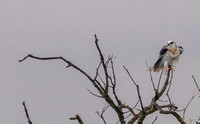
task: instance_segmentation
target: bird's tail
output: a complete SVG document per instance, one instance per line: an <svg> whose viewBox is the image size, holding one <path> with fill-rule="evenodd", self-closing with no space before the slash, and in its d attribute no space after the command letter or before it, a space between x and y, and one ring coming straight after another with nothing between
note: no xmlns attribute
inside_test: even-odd
<svg viewBox="0 0 200 124"><path fill-rule="evenodd" d="M162 66L161 63L162 59L158 59L156 63L154 64L153 69L154 72L158 72L163 68L163 64Z"/></svg>

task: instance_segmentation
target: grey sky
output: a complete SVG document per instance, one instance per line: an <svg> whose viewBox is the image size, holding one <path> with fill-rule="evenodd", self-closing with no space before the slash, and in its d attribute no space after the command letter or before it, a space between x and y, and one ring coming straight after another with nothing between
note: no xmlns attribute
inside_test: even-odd
<svg viewBox="0 0 200 124"><path fill-rule="evenodd" d="M99 62L98 54L95 48L93 35L97 34L102 50L105 55L114 54L116 57L115 61L116 71L118 78L118 85L117 89L120 97L124 102L133 106L137 101L137 96L135 88L130 81L122 66L125 65L129 70L141 88L141 92L144 103L147 106L153 94L153 92L145 61L147 61L149 65L153 65L157 58L159 51L163 45L165 45L167 40L175 40L177 44L183 46L184 50L176 69L171 90L172 99L181 109L185 106L191 97L195 88L191 75L193 74L200 85L200 69L199 65L200 61L199 53L200 25L200 1L198 0L133 0L112 0L108 1L100 0L36 0L0 0L0 57L1 61L0 68L0 100L0 123L9 124L16 124L27 123L21 102L25 100L30 113L31 118L34 124L76 124L77 122L67 119L79 113L87 124L101 124L102 122L94 112L103 108L105 102L89 94L87 88L95 92L96 91L87 79L76 71L70 68L66 69L66 64L59 61L39 61L29 59L22 63L18 63L18 60L30 53L39 56L62 56L68 59L80 67L86 70L89 74L94 75L95 70ZM197 119L200 115L200 99L196 98L190 105L186 114L187 119ZM175 120L172 116L167 116L161 115L158 119L156 123L171 124L177 124ZM115 114L110 108L106 114L109 123L115 123L117 118ZM157 114L156 113L146 119L145 124L152 122ZM155 81L158 80L158 74L153 74Z"/></svg>

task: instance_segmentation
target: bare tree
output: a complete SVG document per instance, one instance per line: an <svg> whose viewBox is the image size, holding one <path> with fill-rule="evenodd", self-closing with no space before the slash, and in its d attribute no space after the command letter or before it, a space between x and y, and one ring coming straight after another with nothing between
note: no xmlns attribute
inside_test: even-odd
<svg viewBox="0 0 200 124"><path fill-rule="evenodd" d="M95 43L100 60L98 67L96 69L96 73L94 77L91 76L82 69L73 63L66 59L61 56L57 57L40 57L29 54L21 60L18 61L21 62L27 59L27 58L31 58L39 60L61 60L69 65L66 67L71 67L83 74L96 89L98 92L98 94L94 93L89 90L88 91L93 95L99 98L101 98L105 100L107 104L106 104L101 112L96 112L103 121L104 123L105 124L107 123L105 117L104 119L104 114L109 106L110 107L115 111L115 112L118 117L119 123L124 124L128 123L129 124L137 123L138 124L142 124L145 118L153 113L157 111L161 114L165 114L169 115L169 114L176 118L178 122L182 124L186 124L184 117L186 110L188 106L196 95L200 92L198 85L194 77L195 76L192 76L196 85L198 89L198 92L194 95L193 95L191 99L183 110L178 110L178 106L175 106L170 97L169 94L170 89L173 77L173 71L169 70L166 75L166 78L163 84L163 86L160 86L161 83L162 73L161 73L159 81L157 87L156 87L151 74L151 67L147 66L148 67L153 88L155 93L150 102L149 105L145 106L143 105L143 101L140 94L140 90L142 90L132 77L131 74L128 69L124 66L125 71L135 86L138 97L138 101L135 101L136 105L128 105L126 104L118 97L116 89L117 83L114 65L113 60L114 56L109 56L107 60L105 60L105 56L103 54L101 49L100 48L98 43L99 41L96 35L94 35L95 39ZM168 99L166 104L164 104L164 105L159 102L160 98L164 95L166 95ZM77 120L80 124L84 124L81 118L78 114L74 117L69 119L72 120ZM100 68L102 68L103 72L104 73L100 73ZM156 117L152 123L154 123L157 119L157 117ZM138 108L138 104L140 104L140 107ZM181 113L183 114L181 117Z"/></svg>

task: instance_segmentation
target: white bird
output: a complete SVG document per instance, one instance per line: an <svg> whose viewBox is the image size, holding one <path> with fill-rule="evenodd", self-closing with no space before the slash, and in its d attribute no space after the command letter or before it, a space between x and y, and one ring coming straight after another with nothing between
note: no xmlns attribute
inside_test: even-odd
<svg viewBox="0 0 200 124"><path fill-rule="evenodd" d="M155 63L153 68L154 72L158 72L162 69L166 69L164 71L168 72L170 70L175 70L175 66L178 61L180 56L183 52L183 47L181 46L177 46L175 42L173 41L167 41L167 45L164 46L161 50L159 54L159 56L157 62Z"/></svg>

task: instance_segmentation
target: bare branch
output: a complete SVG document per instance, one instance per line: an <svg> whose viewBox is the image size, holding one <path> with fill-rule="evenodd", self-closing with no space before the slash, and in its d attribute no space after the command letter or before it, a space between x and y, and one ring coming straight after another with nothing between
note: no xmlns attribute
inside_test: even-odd
<svg viewBox="0 0 200 124"><path fill-rule="evenodd" d="M153 124L156 122L157 118L157 115L156 117L152 123Z"/></svg>
<svg viewBox="0 0 200 124"><path fill-rule="evenodd" d="M106 64L104 60L104 57L99 47L98 42L97 36L95 34L95 43L98 50L102 66L103 66L106 82L105 83L105 88L103 88L98 80L97 81L95 77L93 80L90 75L80 68L66 59L62 57L40 57L34 56L30 54L25 57L21 60L18 61L21 62L27 59L27 58L31 58L41 60L61 60L68 64L67 68L68 67L72 67L76 70L83 74L83 75L89 79L89 80L94 86L105 100L115 111L117 113L119 120L121 124L125 124L124 116L122 110L119 109L121 108L119 108L108 94L109 82L108 76L109 77L107 68ZM97 75L100 77L100 76L98 73ZM98 71L98 68L97 69Z"/></svg>
<svg viewBox="0 0 200 124"><path fill-rule="evenodd" d="M106 84L105 88L105 92L108 93L109 84L108 79L108 72L107 67L105 62L104 57L100 48L98 44L98 39L95 33L94 37L95 35L95 42L97 49L99 53L100 59L103 66L104 71L105 75Z"/></svg>
<svg viewBox="0 0 200 124"><path fill-rule="evenodd" d="M99 74L99 70L101 66L102 62L100 62L96 70L96 74L93 80L96 82L103 92L104 90L104 89L101 84L97 79L98 76L104 85L105 85L104 81L102 80Z"/></svg>
<svg viewBox="0 0 200 124"><path fill-rule="evenodd" d="M134 110L140 101L138 100L137 102L132 109L133 110ZM124 118L127 118L134 113L131 113ZM124 112L124 114L131 112L130 111L129 109L128 111Z"/></svg>
<svg viewBox="0 0 200 124"><path fill-rule="evenodd" d="M127 68L124 66L123 66L126 71L131 79L132 81L135 85L137 89L138 96L141 106L143 114L145 112L144 109L141 97L139 87L138 83L137 85L136 83L133 79Z"/></svg>
<svg viewBox="0 0 200 124"><path fill-rule="evenodd" d="M192 74L192 79L193 77L194 82L196 85L199 92L200 92L200 89L196 81L196 80Z"/></svg>
<svg viewBox="0 0 200 124"><path fill-rule="evenodd" d="M156 107L159 111L161 114L170 114L174 116L181 124L186 124L186 122L182 119L184 118L180 118L182 117L176 112L170 109L169 111L166 111L161 108L165 107L169 107L167 106L162 106L162 107L157 104L156 104L155 108ZM168 106L171 108L170 106L173 106L171 105ZM177 108L176 105L175 108Z"/></svg>
<svg viewBox="0 0 200 124"><path fill-rule="evenodd" d="M28 57L40 60L61 60L68 64L68 66L70 66L77 70L87 77L92 83L100 93L101 94L103 94L102 88L100 88L90 76L84 71L77 66L72 63L64 58L62 57L38 57L30 54L28 55L21 60L18 61L21 62L22 62L28 58Z"/></svg>
<svg viewBox="0 0 200 124"><path fill-rule="evenodd" d="M185 114L188 107L191 103L194 98L200 93L198 91L195 95L195 92L192 96L192 97L187 104L183 110L183 118L185 118Z"/></svg>
<svg viewBox="0 0 200 124"><path fill-rule="evenodd" d="M102 98L103 98L103 97L94 93L88 89L87 89L89 93L97 97Z"/></svg>
<svg viewBox="0 0 200 124"><path fill-rule="evenodd" d="M25 101L23 101L24 110L26 114L27 120L28 118L28 123L31 124L32 124L32 121L30 119L27 108L25 104Z"/></svg>
<svg viewBox="0 0 200 124"><path fill-rule="evenodd" d="M101 115L97 110L96 114L103 120L104 124L106 124L106 119L105 121L104 114L105 112L109 106L106 104L105 105L103 109L102 108Z"/></svg>
<svg viewBox="0 0 200 124"><path fill-rule="evenodd" d="M75 117L70 118L70 120L76 120L80 123L78 124L84 124L81 118L77 113L75 116Z"/></svg>
<svg viewBox="0 0 200 124"><path fill-rule="evenodd" d="M173 76L173 71L171 71L171 77L169 83L169 87L167 91L168 94L171 87Z"/></svg>
<svg viewBox="0 0 200 124"><path fill-rule="evenodd" d="M119 108L125 108L129 110L133 116L134 118L136 115L132 108L129 106L125 104L123 104L119 106L121 107Z"/></svg>
<svg viewBox="0 0 200 124"><path fill-rule="evenodd" d="M113 82L116 87L116 79L114 67L112 58L111 61L112 72L114 81L115 82Z"/></svg>
<svg viewBox="0 0 200 124"><path fill-rule="evenodd" d="M173 71L170 73L172 73L171 76L171 78L169 82L169 86L167 90L167 93L166 94L170 104L172 104L171 97L170 99L169 93L172 83L173 75Z"/></svg>
<svg viewBox="0 0 200 124"><path fill-rule="evenodd" d="M145 62L147 67L149 70L150 77L152 84L155 94L156 97L159 90L158 91L158 87L156 90L155 86L152 75L151 71L152 72L151 66L150 68L147 63L148 62Z"/></svg>
<svg viewBox="0 0 200 124"><path fill-rule="evenodd" d="M101 62L100 62L96 70L96 74L94 80L96 80L96 79L99 74L99 69L101 65Z"/></svg>
<svg viewBox="0 0 200 124"><path fill-rule="evenodd" d="M118 97L116 93L116 78L115 73L114 66L112 58L110 58L111 66L113 79L113 82L111 77L110 81L111 80L113 94L118 104L119 105L123 104L122 103L120 99Z"/></svg>
<svg viewBox="0 0 200 124"><path fill-rule="evenodd" d="M185 114L187 109L193 100L199 93L200 92L199 87L193 75L192 76L192 77L194 81L196 86L197 86L198 92L195 93L195 89L194 92L191 98L187 104L184 109L178 111L183 111L183 120L185 118Z"/></svg>
<svg viewBox="0 0 200 124"><path fill-rule="evenodd" d="M101 76L100 75L99 73L98 76L98 77L100 80L104 85L105 86L106 85Z"/></svg>
<svg viewBox="0 0 200 124"><path fill-rule="evenodd" d="M152 98L152 103L157 101L163 94L167 88L167 87L169 83L170 73L172 71L169 70L167 74L167 76L164 84L160 91L161 92L157 92L159 93Z"/></svg>

